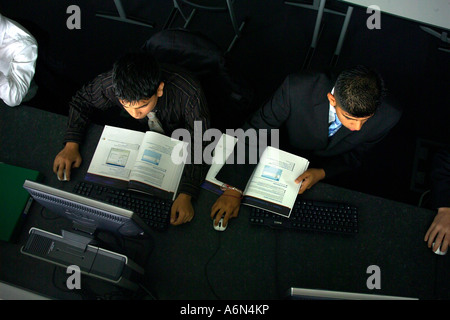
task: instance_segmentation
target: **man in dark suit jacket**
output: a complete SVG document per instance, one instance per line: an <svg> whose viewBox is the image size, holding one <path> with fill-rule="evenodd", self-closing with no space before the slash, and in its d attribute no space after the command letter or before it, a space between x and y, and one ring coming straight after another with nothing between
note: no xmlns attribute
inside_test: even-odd
<svg viewBox="0 0 450 320"><path fill-rule="evenodd" d="M364 66L358 66L341 72L336 81L322 73L306 73L289 75L264 106L253 114L242 129L280 129L280 148L306 158L310 161L309 169L295 181L302 184L299 193L302 193L324 178L331 178L361 165L363 155L374 145L385 137L400 119L401 111L397 108L381 101L384 91L383 81L377 73ZM237 217L242 192L255 165L239 165L225 164L217 176L218 180L226 183L223 194L212 207L211 214L217 223L223 215L225 225L230 217ZM237 152L231 155L236 157Z"/></svg>

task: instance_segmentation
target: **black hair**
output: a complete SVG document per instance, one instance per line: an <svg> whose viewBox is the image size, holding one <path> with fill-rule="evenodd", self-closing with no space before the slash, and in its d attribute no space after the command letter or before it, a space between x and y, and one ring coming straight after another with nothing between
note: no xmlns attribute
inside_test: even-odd
<svg viewBox="0 0 450 320"><path fill-rule="evenodd" d="M116 95L119 99L123 99L129 102L134 102L152 97L156 93L161 81L160 67L153 55L147 52L131 52L122 56L114 63L113 70L113 83Z"/></svg>
<svg viewBox="0 0 450 320"><path fill-rule="evenodd" d="M381 103L381 100L385 93L384 81L379 74L365 66L358 65L340 73L336 81L334 93L338 106L353 117L360 118L367 117L373 115L378 107Z"/></svg>

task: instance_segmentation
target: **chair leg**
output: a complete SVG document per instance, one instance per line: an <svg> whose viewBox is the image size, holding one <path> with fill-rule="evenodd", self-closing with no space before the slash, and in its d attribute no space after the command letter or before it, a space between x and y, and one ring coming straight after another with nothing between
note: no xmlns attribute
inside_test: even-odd
<svg viewBox="0 0 450 320"><path fill-rule="evenodd" d="M197 9L192 9L192 10L189 16L185 21L186 21L183 27L184 28L186 29L194 16L197 11Z"/></svg>
<svg viewBox="0 0 450 320"><path fill-rule="evenodd" d="M174 7L171 11L171 12L167 20L162 29L167 29L171 27L176 17L179 12L178 12L177 8Z"/></svg>
<svg viewBox="0 0 450 320"><path fill-rule="evenodd" d="M96 14L96 16L104 18L123 22L128 23L134 24L147 27L153 28L153 25L141 22L131 19L127 18L125 11L122 5L121 0L114 0L114 2L119 16L120 17L103 14Z"/></svg>
<svg viewBox="0 0 450 320"><path fill-rule="evenodd" d="M229 46L225 52L226 53L230 52L235 43L240 36L241 34L241 32L244 26L246 21L244 20L241 24L238 30L238 32L234 37L232 41Z"/></svg>
<svg viewBox="0 0 450 320"><path fill-rule="evenodd" d="M163 29L167 29L171 27L176 18L178 14L182 17L185 22L183 26L183 28L187 28L191 20L195 14L197 9L193 9L189 15L188 17L183 10L178 2L178 0L173 0L173 8L166 22L163 27Z"/></svg>
<svg viewBox="0 0 450 320"><path fill-rule="evenodd" d="M316 19L315 27L311 44L311 47L315 49L317 44L317 41L321 24L322 19L325 5L326 4L326 0L321 0L320 3L317 16Z"/></svg>
<svg viewBox="0 0 450 320"><path fill-rule="evenodd" d="M332 66L336 66L337 60L340 54L343 43L344 42L348 26L349 25L353 10L353 7L349 6L344 20L339 39L332 60Z"/></svg>
<svg viewBox="0 0 450 320"><path fill-rule="evenodd" d="M232 25L236 35L239 35L240 33L240 29L238 26L234 12L233 6L233 2L232 0L228 0L226 1L230 17Z"/></svg>

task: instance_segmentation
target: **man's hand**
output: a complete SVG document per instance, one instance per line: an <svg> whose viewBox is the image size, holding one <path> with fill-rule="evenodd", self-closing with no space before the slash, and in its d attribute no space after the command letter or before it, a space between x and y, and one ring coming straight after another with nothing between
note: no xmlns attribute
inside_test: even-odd
<svg viewBox="0 0 450 320"><path fill-rule="evenodd" d="M172 206L171 211L171 216L170 223L173 225L179 225L184 223L189 222L193 219L194 215L194 210L191 201L191 196L183 193L180 193L175 200Z"/></svg>
<svg viewBox="0 0 450 320"><path fill-rule="evenodd" d="M446 252L450 244L450 208L446 207L438 208L438 212L431 225L426 233L424 240L428 242L427 244L434 252L440 247L440 252ZM433 242L436 243L433 248Z"/></svg>
<svg viewBox="0 0 450 320"><path fill-rule="evenodd" d="M308 169L301 175L295 180L295 183L302 183L298 193L301 194L308 189L309 189L314 185L321 180L325 178L325 173L324 169L319 169L312 168Z"/></svg>
<svg viewBox="0 0 450 320"><path fill-rule="evenodd" d="M236 218L238 215L241 202L241 195L238 191L232 190L226 190L216 201L213 205L211 211L211 218L214 219L214 225L217 225L222 217L224 218L223 225L227 226L229 218Z"/></svg>
<svg viewBox="0 0 450 320"><path fill-rule="evenodd" d="M55 158L53 165L53 172L57 174L59 180L64 180L64 172L65 172L67 180L70 180L71 172L71 168L78 168L81 164L82 160L81 156L79 152L79 144L74 142L67 142L64 148L59 152Z"/></svg>

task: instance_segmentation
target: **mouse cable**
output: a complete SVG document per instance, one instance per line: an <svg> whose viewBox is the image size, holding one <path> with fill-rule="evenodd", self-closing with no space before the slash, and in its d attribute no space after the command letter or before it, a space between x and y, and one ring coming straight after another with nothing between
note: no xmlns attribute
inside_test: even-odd
<svg viewBox="0 0 450 320"><path fill-rule="evenodd" d="M207 281L208 286L213 294L216 298L217 300L221 300L221 299L217 294L214 289L209 279L208 274L208 266L209 264L216 255L221 247L221 234L222 233L218 232L218 244L214 252L209 258L204 267L204 271L205 277Z"/></svg>

